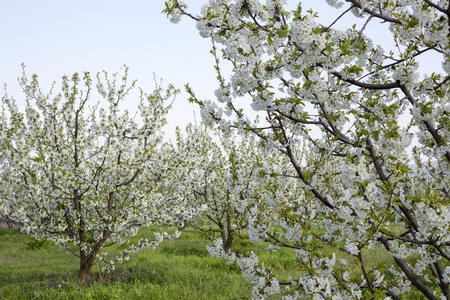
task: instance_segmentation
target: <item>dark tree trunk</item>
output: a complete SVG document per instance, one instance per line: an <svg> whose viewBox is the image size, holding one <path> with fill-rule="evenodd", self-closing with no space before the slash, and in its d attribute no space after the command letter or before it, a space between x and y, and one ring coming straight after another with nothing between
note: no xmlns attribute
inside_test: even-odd
<svg viewBox="0 0 450 300"><path fill-rule="evenodd" d="M83 283L88 283L90 280L90 270L95 261L97 256L105 242L108 238L110 235L110 231L106 229L103 230L103 235L102 239L96 242L91 249L91 250L90 254L85 252L80 249L80 262L79 277L79 281Z"/></svg>
<svg viewBox="0 0 450 300"><path fill-rule="evenodd" d="M91 282L90 281L91 277L90 274L90 270L92 266L91 260L90 260L88 255L86 253L82 253L82 251L80 251L80 266L78 278L80 282L85 283Z"/></svg>
<svg viewBox="0 0 450 300"><path fill-rule="evenodd" d="M95 246L91 253L82 253L81 249L80 251L80 265L79 274L78 278L80 282L85 283L89 283L91 278L91 276L90 272L91 268L94 263L98 253L96 248Z"/></svg>
<svg viewBox="0 0 450 300"><path fill-rule="evenodd" d="M233 234L234 233L230 232L226 235L226 237L227 238L223 239L223 249L227 254L231 250L234 239ZM225 231L223 236L224 237L225 235Z"/></svg>
<svg viewBox="0 0 450 300"><path fill-rule="evenodd" d="M221 228L221 234L223 245L223 249L227 254L231 250L234 239L234 232L232 228L231 215L230 211L226 211L227 220L226 225L226 230L223 225Z"/></svg>

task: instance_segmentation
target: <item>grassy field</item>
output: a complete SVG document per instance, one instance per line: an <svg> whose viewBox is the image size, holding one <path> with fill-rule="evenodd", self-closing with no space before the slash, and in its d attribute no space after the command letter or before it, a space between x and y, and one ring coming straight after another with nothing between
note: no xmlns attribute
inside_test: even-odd
<svg viewBox="0 0 450 300"><path fill-rule="evenodd" d="M0 300L7 299L210 299L251 299L252 285L242 276L236 263L228 265L222 260L209 256L205 246L210 243L198 233L189 229L184 230L178 239L171 241L165 241L155 249L147 249L130 255L130 260L118 265L112 273L101 272L103 265L99 263L93 267L93 283L85 285L77 283L79 261L76 257L62 250L48 242L40 243L17 230L8 230L0 228ZM242 253L252 250L258 254L260 261L270 265L276 273L277 279L286 280L289 276L298 277L302 268L295 260L293 250L284 248L275 253L265 250L265 242L254 245L247 239L242 240L236 239L232 250ZM384 250L371 250L363 254L368 270L383 262L392 263L392 259ZM132 242L145 237L152 239L154 230L174 232L174 228L153 228L142 228ZM356 261L349 260L349 264L355 275L360 276L361 271ZM415 292L407 295L405 299L424 299L420 293ZM112 256L117 255L121 249L110 247L106 251Z"/></svg>
<svg viewBox="0 0 450 300"><path fill-rule="evenodd" d="M172 241L166 241L154 250L150 249L133 254L128 261L118 265L115 271L109 274L101 272L101 264L93 266L94 283L87 285L77 284L78 259L48 242L39 245L30 237L17 230L0 229L0 299L247 299L251 298L251 286L240 273L236 264L228 265L222 260L209 256L205 247L209 242L196 232L188 229L183 231L179 239ZM296 266L292 264L292 254L290 249L283 249L275 255L267 254L262 255L262 260L272 261L276 269L285 276L295 275ZM159 228L143 228L134 240L144 237L152 237L152 232ZM242 243L238 240L235 244L237 248L248 248L244 245L250 245L249 240ZM254 250L260 253L267 252L264 245L258 245ZM120 251L111 247L106 251L112 255Z"/></svg>

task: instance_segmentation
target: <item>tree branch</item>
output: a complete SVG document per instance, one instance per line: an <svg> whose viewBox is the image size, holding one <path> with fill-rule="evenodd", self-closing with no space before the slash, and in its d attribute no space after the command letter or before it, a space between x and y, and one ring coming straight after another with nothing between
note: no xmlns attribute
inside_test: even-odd
<svg viewBox="0 0 450 300"><path fill-rule="evenodd" d="M132 177L132 178L127 181L121 183L116 185L116 187L119 187L130 184L131 183L137 178L141 171L141 169L137 169L133 176Z"/></svg>

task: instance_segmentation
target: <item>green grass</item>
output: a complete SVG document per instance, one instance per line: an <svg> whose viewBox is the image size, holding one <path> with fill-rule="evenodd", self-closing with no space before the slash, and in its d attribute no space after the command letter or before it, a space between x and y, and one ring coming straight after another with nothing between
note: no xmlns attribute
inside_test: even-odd
<svg viewBox="0 0 450 300"><path fill-rule="evenodd" d="M87 286L77 283L78 261L76 257L49 243L44 243L43 247L38 249L31 249L30 245L34 240L30 237L21 233L17 230L0 230L0 299L248 299L251 295L251 285L241 275L236 265L227 265L221 260L209 256L205 247L210 242L205 240L195 232L187 230L182 233L179 239L172 241L165 241L157 249L146 249L130 255L130 260L121 264L111 273L101 272L102 264L95 265L92 270L95 281ZM159 228L145 228L140 231L133 241L143 237L152 237L152 233ZM111 247L106 250L112 256L119 253L119 249Z"/></svg>
<svg viewBox="0 0 450 300"><path fill-rule="evenodd" d="M117 265L117 269L110 273L102 272L102 263L93 266L93 284L80 284L77 280L79 263L78 258L60 249L49 242L39 242L17 230L0 229L0 300L5 299L212 299L250 299L252 286L241 274L236 262L228 266L223 260L210 257L205 247L211 242L203 238L201 234L189 229L184 230L179 239L165 241L155 249L146 249L130 255L130 260ZM259 260L270 266L275 271L277 279L284 281L290 276L296 278L304 272L299 262L294 259L294 249L282 248L275 253L265 250L267 243L252 244L245 236L243 240L237 238L232 249L242 254L252 250L259 256ZM383 262L390 264L394 262L386 251L377 249L364 251L363 255L367 270ZM361 276L361 270L356 259L350 259L335 248L323 248L325 255L336 252L338 260L342 258L347 259L354 276ZM159 230L173 232L175 228L161 227L142 228L130 242L146 237L151 239L154 232ZM108 256L113 257L118 254L123 246L107 248ZM412 293L406 299L424 299L419 293ZM278 299L281 297L272 297L269 299Z"/></svg>

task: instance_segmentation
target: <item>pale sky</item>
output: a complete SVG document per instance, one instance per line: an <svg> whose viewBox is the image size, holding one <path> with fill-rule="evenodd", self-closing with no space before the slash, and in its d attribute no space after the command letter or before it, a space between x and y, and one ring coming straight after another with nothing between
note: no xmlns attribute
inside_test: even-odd
<svg viewBox="0 0 450 300"><path fill-rule="evenodd" d="M148 91L153 89L153 72L166 83L171 83L181 90L188 81L200 98L214 99L214 91L217 86L210 49L210 41L200 37L192 20L185 18L178 24L172 24L161 12L164 8L164 0L82 0L72 1L50 0L0 0L0 35L2 47L0 47L0 84L7 84L9 94L13 95L19 103L23 99L17 79L21 74L21 64L25 63L28 75L37 74L44 89L48 89L53 81L59 82L62 75L85 71L96 73L103 70L113 73L121 71L121 67L125 64L130 68L130 78L139 80L137 85ZM198 121L200 117L196 106L188 103L186 92L178 96L168 117L169 126L164 130L169 137L173 136L174 129L178 124L182 127L194 120L194 110ZM310 7L316 8L325 24L331 23L340 12L327 6L324 1L304 0L304 10ZM190 7L189 11L197 14L205 0L186 0ZM366 29L386 40L385 36L380 36L380 22L374 22ZM288 5L293 6L297 4L298 0L287 0ZM130 100L130 110L137 104ZM343 19L338 25L348 26Z"/></svg>
<svg viewBox="0 0 450 300"><path fill-rule="evenodd" d="M86 0L68 1L46 0L2 0L0 8L0 35L2 47L0 47L0 84L7 84L8 93L14 96L20 105L23 98L17 79L22 74L21 64L25 62L27 75L38 74L44 90L48 89L53 81L59 82L62 75L85 71L93 73L105 70L111 73L120 72L125 63L130 69L130 78L139 80L137 85L148 91L153 90L153 72L166 83L171 83L181 90L188 81L201 98L213 98L216 85L212 59L209 53L211 42L200 37L193 22L187 19L176 25L171 23L161 12L164 8L164 0L132 0L128 1L108 0ZM194 120L193 111L197 110L196 118L201 119L195 105L187 103L187 95L184 93L178 96L168 117L169 125L165 131L171 136L176 125L183 126ZM198 12L204 0L196 0L189 3L193 10ZM129 106L135 106L136 102L131 101Z"/></svg>

